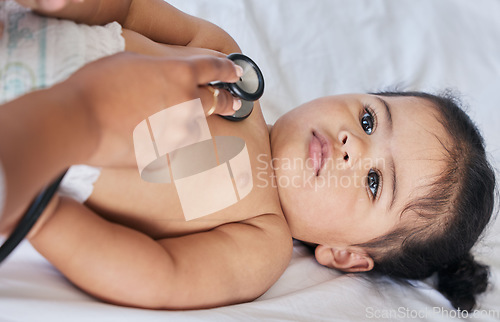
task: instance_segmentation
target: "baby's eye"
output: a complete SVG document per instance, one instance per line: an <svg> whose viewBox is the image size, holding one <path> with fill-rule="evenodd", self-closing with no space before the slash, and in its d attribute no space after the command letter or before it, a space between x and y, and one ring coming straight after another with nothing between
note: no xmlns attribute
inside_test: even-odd
<svg viewBox="0 0 500 322"><path fill-rule="evenodd" d="M366 134L370 135L373 133L375 126L375 120L373 111L369 108L365 106L363 114L361 116L361 120L360 118L361 125Z"/></svg>
<svg viewBox="0 0 500 322"><path fill-rule="evenodd" d="M369 170L367 177L367 185L372 195L372 196L374 200L377 196L379 185L380 176L379 176L378 172L372 169Z"/></svg>

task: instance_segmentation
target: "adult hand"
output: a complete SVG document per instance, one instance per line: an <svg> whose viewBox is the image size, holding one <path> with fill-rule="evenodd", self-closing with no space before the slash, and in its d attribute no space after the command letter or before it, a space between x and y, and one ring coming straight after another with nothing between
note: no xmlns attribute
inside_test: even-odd
<svg viewBox="0 0 500 322"><path fill-rule="evenodd" d="M65 87L76 94L83 108L87 110L95 132L99 134L97 147L87 163L98 166L115 165L131 165L136 159L131 159L132 135L134 128L143 120L155 113L171 106L194 99L200 98L207 114L215 102L213 94L205 85L214 80L229 82L236 82L243 71L226 58L205 56L194 56L177 59L154 58L128 53L121 53L88 65L78 71L64 83ZM227 91L220 91L216 103L215 114L230 115L234 113L233 107L235 100Z"/></svg>
<svg viewBox="0 0 500 322"><path fill-rule="evenodd" d="M33 196L71 164L85 163L97 166L135 165L133 149L133 130L142 121L151 115L166 108L192 99L201 98L205 111L210 109L214 101L213 95L204 84L217 80L233 83L239 79L239 69L227 58L204 56L181 58L158 58L128 53L122 53L93 62L83 67L67 80L48 89L33 92L0 106L0 158L5 173L7 197L3 217L0 214L0 229L16 222ZM216 113L226 114L233 109L233 97L228 93L222 90L217 101Z"/></svg>
<svg viewBox="0 0 500 322"><path fill-rule="evenodd" d="M25 7L33 9L37 9L51 12L52 11L56 11L61 9L65 7L68 3L72 2L79 3L77 2L82 2L85 0L16 0L18 3Z"/></svg>

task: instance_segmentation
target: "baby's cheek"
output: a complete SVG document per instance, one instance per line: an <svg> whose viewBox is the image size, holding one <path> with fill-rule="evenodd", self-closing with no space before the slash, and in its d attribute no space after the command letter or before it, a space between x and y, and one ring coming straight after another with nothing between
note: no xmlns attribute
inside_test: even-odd
<svg viewBox="0 0 500 322"><path fill-rule="evenodd" d="M336 201L334 206L337 211L341 212L345 215L352 217L350 218L356 217L364 210L362 197L360 196L357 188L353 184L352 186L346 185L341 185L334 190L333 195L333 199Z"/></svg>

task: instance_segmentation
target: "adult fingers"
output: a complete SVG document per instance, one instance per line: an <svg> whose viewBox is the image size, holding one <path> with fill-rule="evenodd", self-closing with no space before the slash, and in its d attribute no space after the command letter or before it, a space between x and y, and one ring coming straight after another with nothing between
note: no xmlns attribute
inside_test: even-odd
<svg viewBox="0 0 500 322"><path fill-rule="evenodd" d="M65 7L69 0L16 0L17 2L23 6L33 9L44 10L50 12L59 10Z"/></svg>
<svg viewBox="0 0 500 322"><path fill-rule="evenodd" d="M61 9L65 7L68 2L67 0L38 0L37 3L39 8L43 10L50 11L56 11Z"/></svg>
<svg viewBox="0 0 500 322"><path fill-rule="evenodd" d="M231 115L235 113L241 106L241 100L231 95L228 91L210 86L204 86L200 87L199 96L202 102L203 107L205 111L205 115L209 116L213 114L226 115Z"/></svg>
<svg viewBox="0 0 500 322"><path fill-rule="evenodd" d="M243 74L243 69L239 66L235 65L233 62L226 58L209 56L190 57L191 66L193 70L196 80L199 85L203 85L213 81L232 82L236 82Z"/></svg>
<svg viewBox="0 0 500 322"><path fill-rule="evenodd" d="M190 47L175 45L168 45L164 44L163 48L168 48L168 56L171 57L179 58L183 57L187 58L199 56L211 56L223 58L226 58L226 55L220 52L211 49L194 47Z"/></svg>

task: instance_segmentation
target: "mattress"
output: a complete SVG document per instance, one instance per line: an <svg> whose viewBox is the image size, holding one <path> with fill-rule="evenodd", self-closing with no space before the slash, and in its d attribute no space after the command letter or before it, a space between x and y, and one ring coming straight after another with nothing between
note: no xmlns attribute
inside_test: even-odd
<svg viewBox="0 0 500 322"><path fill-rule="evenodd" d="M500 0L469 1L465 0L348 0L190 0L174 0L169 2L184 11L216 23L232 35L245 53L258 63L266 78L266 88L261 104L267 123L273 124L279 116L302 103L321 96L355 92L370 92L390 89L436 91L450 89L459 93L468 106L468 112L484 135L489 156L496 169L500 168L500 106L500 18ZM343 274L319 265L305 246L294 241L293 258L281 278L264 294L253 302L207 310L185 311L156 311L121 307L103 303L78 290L25 241L0 267L0 321L7 321L250 321L319 321L414 320L445 321L466 316L476 321L500 321L500 223L494 220L474 250L475 258L491 266L491 287L478 298L478 309L470 313L454 310L447 300L433 288L434 279L398 283L387 278L371 279L363 275Z"/></svg>

